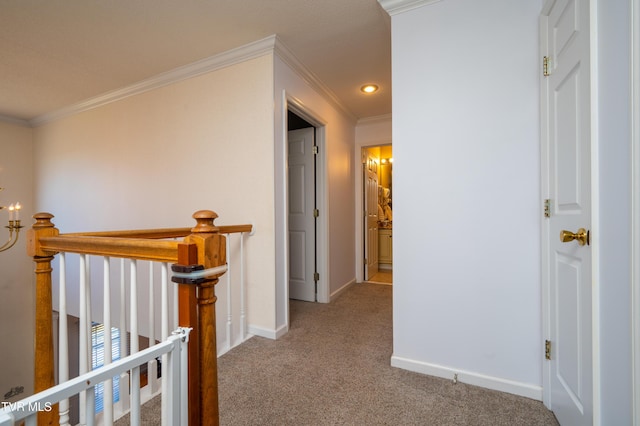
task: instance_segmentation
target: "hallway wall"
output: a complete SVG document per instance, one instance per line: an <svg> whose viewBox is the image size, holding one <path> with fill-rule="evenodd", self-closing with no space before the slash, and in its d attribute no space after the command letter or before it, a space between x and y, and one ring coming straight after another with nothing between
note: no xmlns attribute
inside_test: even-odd
<svg viewBox="0 0 640 426"><path fill-rule="evenodd" d="M392 16L393 125L394 177L394 365L452 379L455 373L460 381L541 399L542 334L541 328L539 159L538 100L538 17L542 2L448 0L437 2Z"/></svg>
<svg viewBox="0 0 640 426"><path fill-rule="evenodd" d="M36 210L53 212L55 223L62 232L168 227L187 227L196 224L191 216L196 210L209 209L218 212L217 224L254 223L256 234L246 240L248 323L261 327L274 328L274 298L275 276L274 240L273 127L273 54L265 55L117 101L46 124L35 129L34 155L35 161ZM101 304L94 304L94 312L102 312ZM77 299L77 289L71 289L71 297ZM140 315L147 316L146 307L141 306ZM69 305L77 307L77 301Z"/></svg>

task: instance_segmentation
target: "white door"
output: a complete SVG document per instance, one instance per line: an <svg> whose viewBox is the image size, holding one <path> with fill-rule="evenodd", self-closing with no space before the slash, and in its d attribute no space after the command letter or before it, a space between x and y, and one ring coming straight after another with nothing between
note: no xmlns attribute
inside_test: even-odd
<svg viewBox="0 0 640 426"><path fill-rule="evenodd" d="M364 214L365 218L364 247L365 264L364 279L369 281L378 271L378 160L367 153L363 169L364 169L363 181L364 183L364 204L365 210Z"/></svg>
<svg viewBox="0 0 640 426"><path fill-rule="evenodd" d="M316 302L315 259L315 193L314 128L307 128L288 132L288 173L289 209L288 213L289 229L289 297L295 299Z"/></svg>
<svg viewBox="0 0 640 426"><path fill-rule="evenodd" d="M545 281L545 338L549 343L548 357L545 361L544 396L546 404L555 414L561 425L591 425L593 416L592 314L592 255L587 233L591 227L591 138L590 47L589 2L578 0L547 1L542 16L541 46L543 55L547 57L547 75L542 79L542 128L543 156L542 160L543 190L548 201L547 216L543 222L543 277Z"/></svg>

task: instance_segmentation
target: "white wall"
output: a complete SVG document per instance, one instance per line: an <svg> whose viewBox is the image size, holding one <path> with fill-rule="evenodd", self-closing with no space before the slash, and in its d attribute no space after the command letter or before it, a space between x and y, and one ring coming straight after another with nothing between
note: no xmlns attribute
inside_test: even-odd
<svg viewBox="0 0 640 426"><path fill-rule="evenodd" d="M210 209L219 213L217 224L254 223L255 233L246 243L249 324L272 329L275 325L274 264L273 103L273 54L263 56L137 95L43 125L35 130L36 208L55 214L54 222L62 232L190 226L196 223L190 217L195 210ZM147 315L143 308L140 315Z"/></svg>
<svg viewBox="0 0 640 426"><path fill-rule="evenodd" d="M355 232L354 221L355 193L354 188L353 151L355 136L355 121L316 89L309 84L306 78L276 55L275 60L275 89L274 94L275 114L276 230L277 241L276 254L278 261L277 281L279 290L277 298L278 324L280 330L288 324L287 262L286 225L286 111L290 102L304 110L318 127L324 127L325 146L321 154L320 167L324 169L325 192L322 196L328 212L320 212L320 221L328 232L326 247L319 247L329 273L326 283L328 294L319 295L319 300L325 302L334 294L355 281L353 265L355 261L353 249Z"/></svg>
<svg viewBox="0 0 640 426"><path fill-rule="evenodd" d="M26 253L26 228L23 228L19 240L14 247L0 254L0 342L4 342L0 346L0 401L15 401L33 393L33 334L35 330L35 297L33 276L34 264ZM34 209L33 198L32 129L0 121L0 186L5 188L0 194L0 206L7 206L18 201L22 204L21 220L23 225L29 226ZM6 227L9 215L5 209L0 214L0 245L4 244L8 235ZM24 393L5 400L4 395L14 387L24 387Z"/></svg>
<svg viewBox="0 0 640 426"><path fill-rule="evenodd" d="M392 365L450 378L458 373L458 380L541 399L541 334L540 237L541 210L539 184L538 23L541 1L516 2L509 0L446 0L392 16L394 193L394 347Z"/></svg>

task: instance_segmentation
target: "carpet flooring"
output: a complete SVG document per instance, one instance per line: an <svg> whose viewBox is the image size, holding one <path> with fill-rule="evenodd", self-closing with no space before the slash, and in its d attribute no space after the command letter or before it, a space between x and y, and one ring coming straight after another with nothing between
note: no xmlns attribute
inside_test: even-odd
<svg viewBox="0 0 640 426"><path fill-rule="evenodd" d="M321 304L290 301L290 331L278 341L254 337L219 358L220 425L239 425L420 425L529 426L558 425L554 415L539 401L411 372L389 366L392 353L392 286L365 283L353 285L331 304ZM159 397L143 407L143 425L158 425Z"/></svg>
<svg viewBox="0 0 640 426"><path fill-rule="evenodd" d="M407 371L389 366L392 353L392 326L391 285L355 284L330 305L294 301L290 303L290 331L278 341L255 337L221 357L219 363L220 419L222 425L508 425L557 425L554 415L538 401Z"/></svg>

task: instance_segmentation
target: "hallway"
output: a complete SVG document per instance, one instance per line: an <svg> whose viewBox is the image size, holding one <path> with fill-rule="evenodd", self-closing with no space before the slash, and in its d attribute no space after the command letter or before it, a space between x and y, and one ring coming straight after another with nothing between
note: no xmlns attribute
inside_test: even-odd
<svg viewBox="0 0 640 426"><path fill-rule="evenodd" d="M325 304L291 301L291 330L278 341L255 337L219 358L220 412L222 425L439 425L557 425L554 416L538 401L406 371L389 366L392 349L392 286L365 283L354 285L332 303Z"/></svg>

